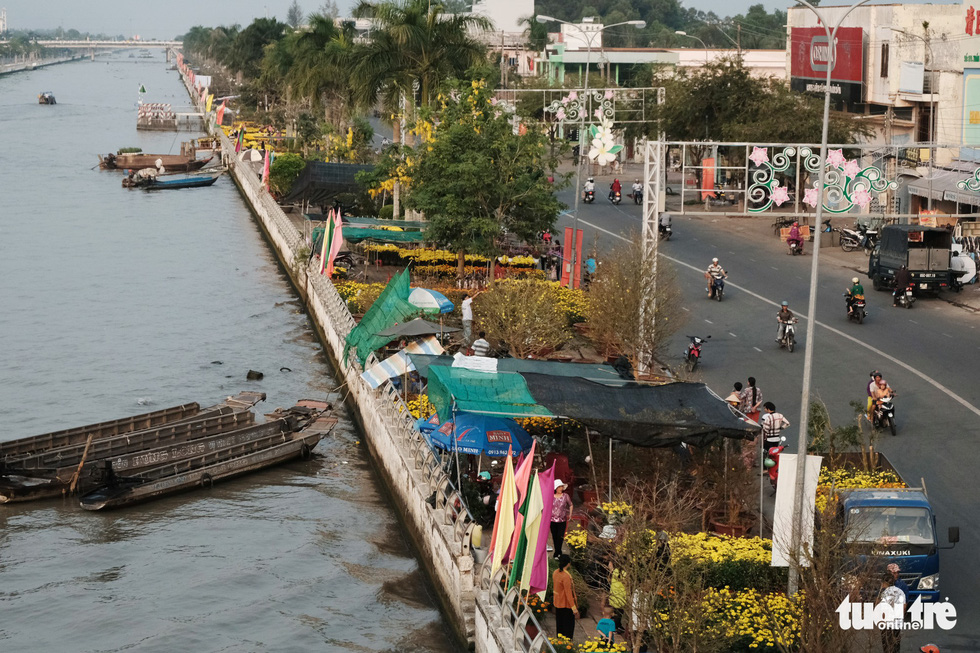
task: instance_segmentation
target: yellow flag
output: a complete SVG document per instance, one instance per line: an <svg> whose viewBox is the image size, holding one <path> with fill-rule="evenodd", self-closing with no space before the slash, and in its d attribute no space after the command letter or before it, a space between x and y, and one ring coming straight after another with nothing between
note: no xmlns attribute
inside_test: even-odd
<svg viewBox="0 0 980 653"><path fill-rule="evenodd" d="M515 526L514 510L517 500L517 492L511 455L508 455L505 464L505 469L501 484L498 508L493 532L491 577L493 576L501 566L507 554L510 542Z"/></svg>
<svg viewBox="0 0 980 653"><path fill-rule="evenodd" d="M207 96L206 105L206 113L211 111L212 104L214 96L215 95L211 94Z"/></svg>

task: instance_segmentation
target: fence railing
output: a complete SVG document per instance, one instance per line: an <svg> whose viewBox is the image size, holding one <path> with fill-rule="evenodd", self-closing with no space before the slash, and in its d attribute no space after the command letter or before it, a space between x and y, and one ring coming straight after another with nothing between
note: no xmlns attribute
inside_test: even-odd
<svg viewBox="0 0 980 653"><path fill-rule="evenodd" d="M501 567L492 576L490 572L492 565L489 556L480 567L478 580L480 589L485 590L490 603L500 610L501 618L500 626L508 632L508 642L519 650L529 653L539 653L543 651L550 653L556 653L544 629L521 594L520 588L516 585L506 590L506 567Z"/></svg>

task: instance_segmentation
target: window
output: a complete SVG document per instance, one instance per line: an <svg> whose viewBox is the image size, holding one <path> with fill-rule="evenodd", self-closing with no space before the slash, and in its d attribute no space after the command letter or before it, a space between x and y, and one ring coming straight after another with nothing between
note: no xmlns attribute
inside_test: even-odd
<svg viewBox="0 0 980 653"><path fill-rule="evenodd" d="M880 77L884 78L888 78L889 56L889 43L886 42L881 44L881 64Z"/></svg>

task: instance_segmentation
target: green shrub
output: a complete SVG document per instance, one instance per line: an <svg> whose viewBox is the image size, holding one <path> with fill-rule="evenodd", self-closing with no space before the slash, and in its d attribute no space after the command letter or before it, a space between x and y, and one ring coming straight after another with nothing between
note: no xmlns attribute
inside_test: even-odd
<svg viewBox="0 0 980 653"><path fill-rule="evenodd" d="M271 192L277 197L281 197L287 194L305 167L306 161L299 155L291 153L285 153L276 156L270 167L269 183Z"/></svg>

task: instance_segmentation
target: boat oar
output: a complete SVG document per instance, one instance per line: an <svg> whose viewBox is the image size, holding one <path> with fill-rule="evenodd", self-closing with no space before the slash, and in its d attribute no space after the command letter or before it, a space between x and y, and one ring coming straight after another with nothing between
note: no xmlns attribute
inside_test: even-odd
<svg viewBox="0 0 980 653"><path fill-rule="evenodd" d="M80 474L84 464L86 461L88 452L94 436L94 432L88 436L81 460L80 461L76 470L72 476L68 492L70 494L74 494L76 489Z"/></svg>

